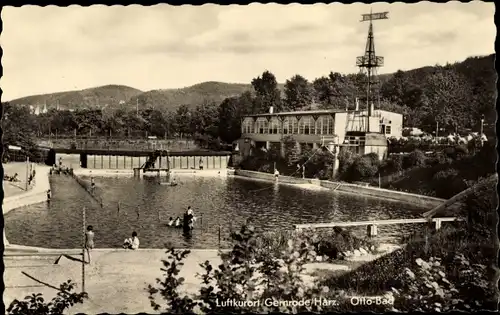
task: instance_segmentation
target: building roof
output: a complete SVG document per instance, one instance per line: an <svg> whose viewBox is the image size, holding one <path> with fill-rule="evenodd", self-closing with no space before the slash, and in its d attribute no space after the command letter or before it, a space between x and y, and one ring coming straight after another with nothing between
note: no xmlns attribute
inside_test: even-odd
<svg viewBox="0 0 500 315"><path fill-rule="evenodd" d="M330 109L328 110L314 110L300 111L284 112L266 113L250 115L246 115L245 117L258 117L277 116L283 116L304 115L313 115L328 114L346 112L345 110L334 109Z"/></svg>

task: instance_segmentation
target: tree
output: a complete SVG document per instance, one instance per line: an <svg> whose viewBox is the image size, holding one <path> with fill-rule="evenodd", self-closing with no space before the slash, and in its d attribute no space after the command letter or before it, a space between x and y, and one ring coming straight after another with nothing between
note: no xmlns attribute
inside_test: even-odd
<svg viewBox="0 0 500 315"><path fill-rule="evenodd" d="M197 106L192 112L191 119L192 119L191 132L195 137L195 138L202 146L215 148L219 146L220 141L218 140L219 132L219 108L216 104L208 102L204 102L206 103Z"/></svg>
<svg viewBox="0 0 500 315"><path fill-rule="evenodd" d="M143 130L143 118L138 115L137 114L135 110L133 111L128 111L123 119L124 119L124 123L127 129L126 133L128 137L132 136L134 132Z"/></svg>
<svg viewBox="0 0 500 315"><path fill-rule="evenodd" d="M9 145L14 145L22 148L23 153L31 157L35 153L36 145L33 137L37 128L34 116L30 113L30 109L26 106L12 105L9 103L2 103L3 115L2 119L3 143L4 150L5 152Z"/></svg>
<svg viewBox="0 0 500 315"><path fill-rule="evenodd" d="M182 138L183 135L189 135L191 130L191 114L188 106L186 105L181 105L176 111L175 117L176 129L179 134Z"/></svg>
<svg viewBox="0 0 500 315"><path fill-rule="evenodd" d="M465 127L470 125L470 118L468 114L469 111L467 107L470 105L469 96L471 92L469 84L459 73L452 69L439 68L437 72L427 78L425 84L422 110L426 112L425 123L430 124L440 123L439 125L450 130L454 130L457 126L461 126Z"/></svg>
<svg viewBox="0 0 500 315"><path fill-rule="evenodd" d="M282 109L281 94L280 90L278 88L276 77L270 72L266 70L262 75L258 77L253 79L251 83L256 93L256 98L252 112L255 113L259 113L268 112L271 106L275 111L279 111Z"/></svg>
<svg viewBox="0 0 500 315"><path fill-rule="evenodd" d="M75 115L71 112L66 110L60 111L54 109L50 109L46 114L49 118L50 128L49 128L52 133L56 132L60 134L65 134L73 132L77 125L75 121Z"/></svg>
<svg viewBox="0 0 500 315"><path fill-rule="evenodd" d="M76 129L78 133L88 133L90 130L94 134L98 132L102 132L104 128L103 119L101 110L95 110L85 109L83 110L79 110L74 112L75 116Z"/></svg>
<svg viewBox="0 0 500 315"><path fill-rule="evenodd" d="M408 80L405 72L399 70L393 74L391 78L382 85L380 92L381 96L391 102L395 103L399 105L404 105L405 94L408 84Z"/></svg>
<svg viewBox="0 0 500 315"><path fill-rule="evenodd" d="M330 72L327 78L325 76L315 79L313 82L314 91L316 96L316 100L320 103L322 108L329 108L344 109L348 105L349 99L352 99L355 94L355 90L354 83L346 76L344 76L339 73Z"/></svg>
<svg viewBox="0 0 500 315"><path fill-rule="evenodd" d="M241 137L241 121L244 115L250 114L251 112L254 100L250 92L246 92L237 97L226 98L219 106L219 122L218 133L220 138L227 143L231 143Z"/></svg>
<svg viewBox="0 0 500 315"><path fill-rule="evenodd" d="M299 75L294 75L290 80L286 80L284 94L285 94L284 107L287 109L285 110L294 111L298 110L302 108L306 108L310 106L312 102L312 92L311 87L308 81L303 77Z"/></svg>

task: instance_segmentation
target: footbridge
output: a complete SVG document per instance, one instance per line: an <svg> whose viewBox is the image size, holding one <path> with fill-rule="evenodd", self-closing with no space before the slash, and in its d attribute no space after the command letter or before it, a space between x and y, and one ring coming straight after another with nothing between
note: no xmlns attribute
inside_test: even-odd
<svg viewBox="0 0 500 315"><path fill-rule="evenodd" d="M74 164L79 165L83 168L94 169L140 169L144 171L156 170L183 169L226 169L233 153L229 151L216 151L202 150L192 151L142 150L117 150L95 149L77 149L53 148L53 156L50 164L57 164L60 158L64 164Z"/></svg>

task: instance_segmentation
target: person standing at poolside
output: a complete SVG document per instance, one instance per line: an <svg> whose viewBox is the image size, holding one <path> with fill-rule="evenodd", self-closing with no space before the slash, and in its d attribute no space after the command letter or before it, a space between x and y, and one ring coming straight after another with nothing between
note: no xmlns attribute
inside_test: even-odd
<svg viewBox="0 0 500 315"><path fill-rule="evenodd" d="M204 166L203 168L203 161L202 157L200 157L199 162L199 169L202 170L203 170Z"/></svg>
<svg viewBox="0 0 500 315"><path fill-rule="evenodd" d="M90 182L91 180L91 187L90 187L91 189L91 193L94 193L95 187L95 181L93 176L91 174Z"/></svg>
<svg viewBox="0 0 500 315"><path fill-rule="evenodd" d="M91 259L90 251L94 248L94 234L92 225L89 225L85 234L85 249L87 253L88 259L89 259L88 262L90 265ZM84 262L85 261L85 257L83 257Z"/></svg>
<svg viewBox="0 0 500 315"><path fill-rule="evenodd" d="M194 226L194 221L197 219L194 217L194 213L191 207L192 206L188 206L187 212L184 214L184 218L183 222L184 230L187 231L192 230Z"/></svg>
<svg viewBox="0 0 500 315"><path fill-rule="evenodd" d="M51 190L49 190L51 189L47 190L47 202L49 202L50 204L51 198Z"/></svg>

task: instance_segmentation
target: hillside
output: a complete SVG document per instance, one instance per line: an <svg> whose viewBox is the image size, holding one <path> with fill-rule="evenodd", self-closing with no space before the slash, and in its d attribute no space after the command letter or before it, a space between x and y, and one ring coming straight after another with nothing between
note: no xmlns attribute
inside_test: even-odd
<svg viewBox="0 0 500 315"><path fill-rule="evenodd" d="M72 109L84 107L88 107L92 108L97 107L102 107L118 105L122 101L127 101L132 97L144 92L131 87L119 85L108 85L104 86L75 91L62 92L30 96L17 99L10 101L11 104L38 105L42 107L47 103L47 109L57 108L58 105L60 109Z"/></svg>
<svg viewBox="0 0 500 315"><path fill-rule="evenodd" d="M174 110L184 104L190 107L194 107L205 102L210 102L221 103L225 98L239 95L247 91L253 91L251 84L236 84L217 82L205 82L188 87L179 89L166 89L149 91L132 97L126 105L135 107L138 101L139 108L146 108L153 107L159 109Z"/></svg>
<svg viewBox="0 0 500 315"><path fill-rule="evenodd" d="M214 102L218 103L222 102L225 98L239 95L244 92L253 90L251 84L237 84L218 82L204 82L189 87L178 89L169 89L155 90L144 92L128 86L110 85L77 91L62 92L30 96L17 99L10 101L11 104L37 105L38 104L42 106L46 103L48 109L56 108L58 104L61 109L91 108L100 107L114 108L121 107L135 108L138 102L140 108L147 108L152 107L160 109L174 110L178 107L183 104L193 107L204 102ZM123 100L126 104L119 104ZM284 86L280 84L281 90Z"/></svg>
<svg viewBox="0 0 500 315"><path fill-rule="evenodd" d="M249 91L253 92L252 84L227 83L210 81L201 83L188 87L177 89L163 89L144 92L128 86L110 85L77 91L62 92L24 97L9 102L13 104L42 105L47 104L48 109L55 108L59 103L59 108L66 109L105 107L109 109L120 107L134 110L138 104L140 108L154 108L162 110L174 110L182 105L187 105L191 108L206 102L221 103L225 98L239 95L244 92ZM496 75L493 64L495 54L487 56L472 57L453 65L459 72L472 80L483 82L482 85L476 82L472 85L477 89L479 85L487 87L488 95L494 92L489 90L495 89L494 80ZM436 71L436 67L431 66L404 71L404 77L418 86L420 82L424 82L426 77ZM381 86L393 84L389 81L394 78L394 73L379 75ZM278 84L279 89L283 92L285 84ZM488 105L489 99L485 99L483 103ZM484 80L476 77L484 76Z"/></svg>

